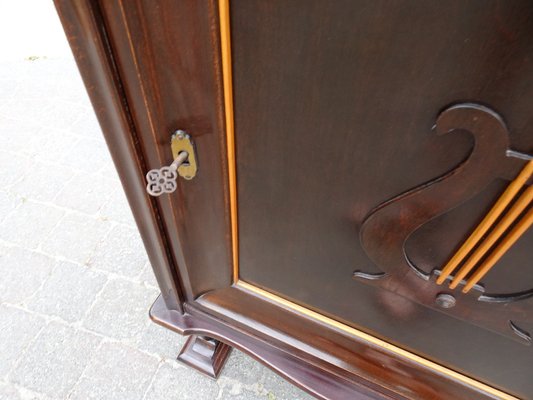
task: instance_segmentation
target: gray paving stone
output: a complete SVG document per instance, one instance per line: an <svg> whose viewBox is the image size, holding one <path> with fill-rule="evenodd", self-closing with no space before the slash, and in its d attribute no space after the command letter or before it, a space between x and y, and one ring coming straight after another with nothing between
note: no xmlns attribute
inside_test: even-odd
<svg viewBox="0 0 533 400"><path fill-rule="evenodd" d="M104 343L99 351L91 361L83 376L72 392L70 399L77 399L84 400L89 399L108 400L134 400L142 398L158 366L158 359L118 343Z"/></svg>
<svg viewBox="0 0 533 400"><path fill-rule="evenodd" d="M56 191L55 202L58 205L76 210L88 214L95 214L107 200L110 192L117 183L105 178L98 174L89 174L85 172L78 172L61 189ZM68 167L63 169L71 171Z"/></svg>
<svg viewBox="0 0 533 400"><path fill-rule="evenodd" d="M18 81L22 81L26 78L29 65L25 62L19 59L9 58L11 59L5 59L0 62L0 76L7 80L10 79Z"/></svg>
<svg viewBox="0 0 533 400"><path fill-rule="evenodd" d="M22 387L18 387L11 383L7 382L0 382L0 400L46 400L50 398L39 393L34 392Z"/></svg>
<svg viewBox="0 0 533 400"><path fill-rule="evenodd" d="M19 64L25 67L23 79L25 84L20 87L17 93L17 97L22 98L35 98L43 100L43 94L47 95L48 104L59 100L72 102L78 104L88 104L87 97L81 79L73 61L69 59L40 58L34 61L24 61ZM64 119L62 115L52 116L51 119ZM18 78L21 74L17 73L14 77Z"/></svg>
<svg viewBox="0 0 533 400"><path fill-rule="evenodd" d="M62 97L57 97L53 102L49 102L49 106L47 108L46 113L42 118L40 122L41 126L57 129L67 129L84 115L88 112L87 106L63 99Z"/></svg>
<svg viewBox="0 0 533 400"><path fill-rule="evenodd" d="M124 191L121 185L119 183L110 193L110 197L100 210L101 215L105 216L111 220L123 223L132 226L136 226L133 216L125 195Z"/></svg>
<svg viewBox="0 0 533 400"><path fill-rule="evenodd" d="M72 133L78 136L94 139L103 142L104 138L100 126L94 113L90 112L87 112L77 121L69 128Z"/></svg>
<svg viewBox="0 0 533 400"><path fill-rule="evenodd" d="M18 95L10 101L6 102L0 111L0 116L19 121L24 121L24 123L34 125L37 129L43 126L42 122L45 118L51 106L49 101L44 101L42 97L30 98L20 97Z"/></svg>
<svg viewBox="0 0 533 400"><path fill-rule="evenodd" d="M178 366L174 363L163 363L157 372L151 386L146 395L145 400L213 400L217 398L220 389L215 381L202 375L195 371L184 367Z"/></svg>
<svg viewBox="0 0 533 400"><path fill-rule="evenodd" d="M35 125L35 123L23 120L17 120L7 117L2 119L0 130L0 149L8 150L12 152L20 153L26 155L32 155L36 140L39 136L40 127ZM0 82L0 93L10 89L3 87L4 83Z"/></svg>
<svg viewBox="0 0 533 400"><path fill-rule="evenodd" d="M101 341L98 336L55 322L51 322L43 330L27 350L25 356L9 375L9 380L20 385L45 394L51 397L64 398L78 380L93 354Z"/></svg>
<svg viewBox="0 0 533 400"><path fill-rule="evenodd" d="M152 267L150 263L148 262L147 262L145 267L144 267L143 271L139 277L139 280L145 284L146 285L153 287L158 288L158 284Z"/></svg>
<svg viewBox="0 0 533 400"><path fill-rule="evenodd" d="M105 239L98 244L94 253L89 262L92 267L104 270L129 277L137 276L142 273L147 261L147 255L138 231L136 229L122 225L116 225L111 230Z"/></svg>
<svg viewBox="0 0 533 400"><path fill-rule="evenodd" d="M74 322L80 320L86 313L96 297L97 293L101 290L107 280L106 276L100 273L93 271L86 267L66 262L61 262L53 271L49 278L31 300L28 305L29 309L45 314L59 317L69 322Z"/></svg>
<svg viewBox="0 0 533 400"><path fill-rule="evenodd" d="M21 198L11 193L0 191L0 223L4 219L19 206L22 202Z"/></svg>
<svg viewBox="0 0 533 400"><path fill-rule="evenodd" d="M19 391L13 384L0 382L0 400L22 400L23 398Z"/></svg>
<svg viewBox="0 0 533 400"><path fill-rule="evenodd" d="M74 147L80 139L74 135L70 135L67 130L61 130L56 128L44 127L39 130L37 135L33 141L34 146L28 149L33 159L38 161L52 163L64 168L71 170L72 167L59 162L64 156L70 152L70 149Z"/></svg>
<svg viewBox="0 0 533 400"><path fill-rule="evenodd" d="M295 400L293 399L310 400L314 398L312 397L295 386L291 384L269 369L238 350L234 349L223 370L221 375L222 383L224 383L223 378L228 378L230 382L240 382L244 385L238 390L233 389L233 394L244 395L247 393L251 396L269 396L273 399L282 400ZM224 393L229 395L232 394L231 385L227 385L224 389Z"/></svg>
<svg viewBox="0 0 533 400"><path fill-rule="evenodd" d="M0 225L0 239L32 249L36 248L50 233L64 215L64 211L58 209L50 206L37 203L30 201L24 201L18 208L16 213L12 213L5 218Z"/></svg>
<svg viewBox="0 0 533 400"><path fill-rule="evenodd" d="M56 262L51 258L41 254L36 253L32 251L15 247L3 248L0 251L0 302L8 302L12 304L18 304L23 302L35 293L43 283L50 275Z"/></svg>
<svg viewBox="0 0 533 400"><path fill-rule="evenodd" d="M258 383L251 385L245 385L239 381L222 377L218 379L218 384L221 389L221 392L219 398L221 400L275 400L276 398L275 394L265 389L262 384Z"/></svg>
<svg viewBox="0 0 533 400"><path fill-rule="evenodd" d="M144 329L137 342L136 343L136 347L146 352L154 354L162 358L172 360L176 359L186 339L185 337L168 329L153 323L149 323Z"/></svg>
<svg viewBox="0 0 533 400"><path fill-rule="evenodd" d="M0 92L0 114L4 106L4 105L16 98L17 93L23 84L19 80L13 79L2 79L0 75L0 86L2 89Z"/></svg>
<svg viewBox="0 0 533 400"><path fill-rule="evenodd" d="M85 215L74 213L70 213L63 218L54 230L52 235L46 238L42 245L43 251L52 254L64 257L68 259L82 264L87 263L94 251L98 242L103 239L110 228L109 222L99 219L91 218Z"/></svg>
<svg viewBox="0 0 533 400"><path fill-rule="evenodd" d="M121 188L121 192L123 192L121 182L119 177L118 172L115 167L114 163L106 163L98 172L98 173L107 178L119 183L119 187ZM125 196L123 193L124 198L125 200Z"/></svg>
<svg viewBox="0 0 533 400"><path fill-rule="evenodd" d="M38 60L33 62L26 62L28 69L24 78L25 84L20 86L17 93L17 98L41 100L41 104L47 105L51 102L43 102L41 97L43 92L55 100L59 97L61 88L60 87L60 81L52 75L50 69L45 66L51 64L51 60ZM43 119L40 120L42 126Z"/></svg>
<svg viewBox="0 0 533 400"><path fill-rule="evenodd" d="M158 291L154 289L149 289L142 285L121 279L110 280L98 298L83 324L87 328L113 338L137 341L144 330L145 326L149 323L148 310L151 305L156 298Z"/></svg>
<svg viewBox="0 0 533 400"><path fill-rule="evenodd" d="M38 161L33 161L30 167L22 178L11 186L10 190L26 198L46 202L51 202L56 196L74 176L73 171L69 168L64 168Z"/></svg>
<svg viewBox="0 0 533 400"><path fill-rule="evenodd" d="M224 378L219 378L219 385L222 389L218 400L279 400L283 399L288 400L313 400L314 398L307 394L298 390L297 388L286 388L284 385L272 390L268 389L261 383L256 383L252 385L245 385L238 381L232 380L227 380Z"/></svg>
<svg viewBox="0 0 533 400"><path fill-rule="evenodd" d="M10 153L0 150L0 188L5 190L15 183L22 179L22 178L30 166L30 162L29 158L21 155L19 156L14 156L14 154ZM0 133L0 134L4 135L6 133Z"/></svg>
<svg viewBox="0 0 533 400"><path fill-rule="evenodd" d="M60 160L61 163L79 170L89 173L93 173L99 171L105 164L112 164L110 155L105 143L100 140L91 138L81 137L79 141L76 142L76 146L72 147L68 153Z"/></svg>
<svg viewBox="0 0 533 400"><path fill-rule="evenodd" d="M36 336L45 323L43 319L37 316L10 306L0 304L0 377L7 375L22 354L24 350Z"/></svg>

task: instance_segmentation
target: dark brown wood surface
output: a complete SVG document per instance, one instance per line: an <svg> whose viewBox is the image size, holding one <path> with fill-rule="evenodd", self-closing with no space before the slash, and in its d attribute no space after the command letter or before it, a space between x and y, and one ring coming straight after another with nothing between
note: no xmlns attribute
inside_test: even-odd
<svg viewBox="0 0 533 400"><path fill-rule="evenodd" d="M203 295L195 304L185 304L187 313L184 315L166 308L163 302L158 299L151 308L151 316L155 322L183 334L200 334L212 336L246 352L259 361L270 367L295 384L321 399L455 399L473 400L495 398L447 376L425 370L407 358L394 355L385 349L375 346L323 324L260 298L254 294L238 287L233 287Z"/></svg>
<svg viewBox="0 0 533 400"><path fill-rule="evenodd" d="M460 320L426 308L393 293L352 279L353 271L383 272L360 243L361 226L371 211L388 200L449 173L470 157L476 139L464 130L439 136L433 128L441 111L454 104L471 102L484 105L502 115L508 129L508 148L530 155L533 149L533 23L533 4L529 1L454 1L332 1L244 1L232 2L232 33L238 190L240 276L244 280L398 344L485 381L526 397L533 393L533 382L525 372L533 367L533 348L475 325L474 308L466 306ZM394 270L390 252L403 249L393 244L395 228L427 217L427 223L405 238L408 258L428 273L441 267L473 229L520 168L505 171L506 145L499 139L486 144L484 152L478 154L480 171L456 180L463 187L445 188L410 204L398 205L395 215L389 211L380 227L379 250ZM488 293L505 294L533 290L531 254L532 232L527 233L483 281ZM480 319L500 319L503 331L514 334L498 307L487 308ZM405 290L421 291L425 281L412 276L412 284L405 283ZM443 215L430 222L445 200L454 202ZM532 320L533 312L528 304L529 314L525 320ZM531 329L531 323L522 323L522 329Z"/></svg>
<svg viewBox="0 0 533 400"><path fill-rule="evenodd" d="M196 335L190 335L176 359L188 366L209 377L215 379L219 376L225 363L227 360L232 349L232 347L220 341L207 337Z"/></svg>
<svg viewBox="0 0 533 400"><path fill-rule="evenodd" d="M169 243L161 218L160 210L154 200L146 194L144 175L148 169L138 135L138 129L134 124L124 89L123 82L110 48L109 34L104 23L100 5L96 2L80 0L74 2L57 0L56 7L88 93L125 191L135 219L167 306L171 309L182 310L183 293L180 284L182 280L177 275L174 261L169 255Z"/></svg>
<svg viewBox="0 0 533 400"><path fill-rule="evenodd" d="M173 162L169 144L171 134L177 129L185 130L195 142L200 170L192 182L179 179L177 192L170 196L163 196L155 200L158 204L169 242L169 250L178 267L186 299L193 299L201 293L230 284L231 257L228 232L229 217L226 205L226 168L221 79L216 2L212 1L191 2L159 1L155 7L152 1L101 1L104 19L117 66L125 84L124 88L133 121L138 130L139 145L143 147L147 168L158 168Z"/></svg>
<svg viewBox="0 0 533 400"><path fill-rule="evenodd" d="M186 299L191 299L204 292L230 283L230 253L227 245L229 217L226 205L226 169L222 98L218 52L219 46L215 2L161 2L154 8L152 2L132 1L105 1L88 7L97 29L103 32L105 43L113 52L113 73L121 79L121 99L129 114L128 135L140 154L135 156L142 170L138 177L143 181L145 171L171 164L170 136L178 128L188 132L196 143L200 167L198 175L193 182L179 180L178 192L173 195L152 199L145 193L144 186L138 186L136 196L141 196L158 209L158 223L166 234L166 251L173 265L177 267ZM115 144L116 135L105 133L112 153L125 152L125 147ZM78 53L84 69L85 63L97 61ZM80 9L85 2L78 2L70 8ZM79 41L79 36L75 34L71 39ZM131 174L134 170L130 169L123 174Z"/></svg>
<svg viewBox="0 0 533 400"><path fill-rule="evenodd" d="M474 143L466 132L436 138L431 129L440 111L452 103L474 101L489 105L504 117L509 128L511 148L527 153L533 150L530 110L533 87L531 63L531 5L527 1L486 2L482 7L474 1L387 2L255 1L231 2L238 173L241 276L343 322L354 325L527 399L533 392L527 373L532 365L531 348L415 305L351 279L356 268L379 272L359 246L359 230L365 216L380 203L449 171L468 157ZM385 398L486 399L495 397L418 364L231 286L231 249L217 1L54 0L126 192L163 294L152 310L156 321L181 333L207 335L243 350L319 398ZM500 178L472 200L415 231L407 243L408 255L428 271L444 260L483 213L506 182ZM197 145L200 172L192 182L180 181L177 193L154 200L145 193L144 173L171 162L170 136L177 128L187 130ZM509 287L516 291L532 273L512 265ZM530 235L507 256L510 263L528 258ZM489 278L498 291L502 277Z"/></svg>

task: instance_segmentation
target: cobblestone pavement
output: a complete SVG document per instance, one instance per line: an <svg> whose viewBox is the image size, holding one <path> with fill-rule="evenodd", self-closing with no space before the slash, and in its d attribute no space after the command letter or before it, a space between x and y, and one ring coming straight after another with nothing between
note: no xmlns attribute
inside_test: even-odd
<svg viewBox="0 0 533 400"><path fill-rule="evenodd" d="M67 47L51 2L22 0L16 2L0 0L0 22L10 22L11 29L25 29L28 37L34 37L49 46L50 42L39 38L41 34L60 41L52 57L46 53L6 54L0 55L0 399L195 399L309 399L311 398L244 354L234 351L218 381L209 380L174 360L184 340L178 335L155 325L148 319L148 309L158 294L155 280L108 152L77 70ZM24 20L7 21L5 10L15 6L12 18L34 19L39 26L27 25ZM11 30L9 39L4 31L2 42L18 36ZM13 45L14 52L24 50Z"/></svg>

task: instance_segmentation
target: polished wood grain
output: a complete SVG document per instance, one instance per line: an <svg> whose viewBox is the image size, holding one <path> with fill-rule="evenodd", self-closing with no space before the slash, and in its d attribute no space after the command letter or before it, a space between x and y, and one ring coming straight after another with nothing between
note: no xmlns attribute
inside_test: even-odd
<svg viewBox="0 0 533 400"><path fill-rule="evenodd" d="M204 292L226 286L231 282L232 258L230 243L230 230L225 131L217 1L161 1L155 8L152 1L117 1L101 2L111 48L120 73L133 122L137 128L139 139L147 169L158 168L171 162L170 136L177 128L186 131L195 143L198 159L198 174L192 181L179 180L177 192L172 196L162 196L156 200L169 243L167 250L174 261L181 280L186 300L191 301Z"/></svg>
<svg viewBox="0 0 533 400"><path fill-rule="evenodd" d="M188 366L209 377L215 379L219 376L225 363L227 360L232 349L229 345L211 338L195 335L190 335L176 359Z"/></svg>
<svg viewBox="0 0 533 400"><path fill-rule="evenodd" d="M518 326L531 333L531 265L528 261L533 232L528 231L482 281L486 295L480 302L481 288L466 296L426 280L449 260L528 160L507 158L507 149L531 156L533 123L530 114L533 84L533 29L529 21L533 16L533 8L529 1L487 2L482 8L475 1L415 2L292 1L233 1L231 11L239 234L239 273L242 280L285 299L431 359L523 398L533 391L533 384L523 373L533 362L531 346L509 326L503 299L521 304L514 317ZM499 123L491 121L474 137L460 124L436 132L435 124L443 111L468 102L491 110L506 127L499 136L490 133ZM385 209L388 201L429 183L446 182L447 177L458 185L433 186L432 194ZM354 270L379 275L385 266L398 279L385 288L352 278ZM476 154L476 170L469 176L456 177L481 140L486 139L482 144L486 151ZM378 209L383 222L366 239L363 227ZM457 306L445 311L435 302L439 293L456 296ZM470 110L452 122L473 117ZM422 276L416 276L409 264L415 264ZM513 365L513 369L500 368L500 364Z"/></svg>
<svg viewBox="0 0 533 400"><path fill-rule="evenodd" d="M487 399L491 398L510 399L514 398L496 390L489 392L444 374L433 374L408 358L396 355L387 348L376 346L300 314L291 309L269 301L244 288L233 287L207 294L194 303L186 305L187 313L183 315L166 309L162 301L156 301L151 310L151 316L157 323L184 334L207 334L246 352L259 361L273 369L298 386L321 399L342 399L346 398L377 399ZM241 304L249 304L245 309Z"/></svg>
<svg viewBox="0 0 533 400"><path fill-rule="evenodd" d="M140 142L138 129L133 122L129 105L115 58L110 51L110 40L99 3L87 0L68 1L56 0L56 6L79 69L114 162L138 227L167 307L173 309L182 310L183 294L173 259L168 256L169 248L168 238L163 225L160 209L154 200L146 194L144 176L148 169Z"/></svg>
<svg viewBox="0 0 533 400"><path fill-rule="evenodd" d="M294 303L288 301L271 293L241 281L236 286L264 298L271 300L275 303L285 308L293 310L297 313L304 315L315 321L331 326L352 336L380 347L398 356L403 357L416 364L422 365L452 379L485 392L493 394L498 397L511 399L513 397L475 380L444 367L427 359L418 356L403 349L381 340L362 331L356 329Z"/></svg>
<svg viewBox="0 0 533 400"><path fill-rule="evenodd" d="M352 280L351 273L360 266L379 272L363 252L358 236L364 217L380 203L449 171L468 157L474 145L465 131L434 140L430 131L437 115L450 104L476 100L489 105L506 117L511 150L532 151L529 111L531 7L527 1L491 2L484 8L472 1L426 2L415 7L408 2L232 1L228 12L225 1L121 1L55 0L60 15L128 197L163 294L150 311L155 321L182 334L204 336L243 350L314 396L326 399L478 399L527 397L532 384L522 372L531 354L526 346L475 331L471 326L439 318L401 299ZM420 227L405 243L410 256L425 272L445 263L512 178L515 165L470 201ZM171 162L170 134L180 128L191 134L198 148L199 175L190 182L180 181L177 193L154 200L144 193L144 173ZM517 271L512 264L525 259L527 234L513 248L506 286L518 292L530 271ZM227 356L203 360L204 371L221 364ZM223 75L232 68L234 102L228 101L228 77ZM500 290L501 276L490 273L484 282ZM193 336L183 354L197 361ZM447 343L438 349L436 333L444 327ZM233 285L237 273L253 286ZM234 122L234 154L228 135ZM239 233L230 219L238 211ZM456 343L459 354L447 351L449 343ZM237 189L238 202L231 203L231 191ZM234 120L227 117L233 103Z"/></svg>

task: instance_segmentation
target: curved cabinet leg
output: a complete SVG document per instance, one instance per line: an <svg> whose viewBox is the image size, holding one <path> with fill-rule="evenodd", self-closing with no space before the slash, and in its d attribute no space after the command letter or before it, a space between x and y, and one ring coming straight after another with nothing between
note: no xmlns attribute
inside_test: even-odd
<svg viewBox="0 0 533 400"><path fill-rule="evenodd" d="M177 358L181 362L214 379L218 377L223 367L231 352L232 347L214 339L205 336L195 335L190 335Z"/></svg>

